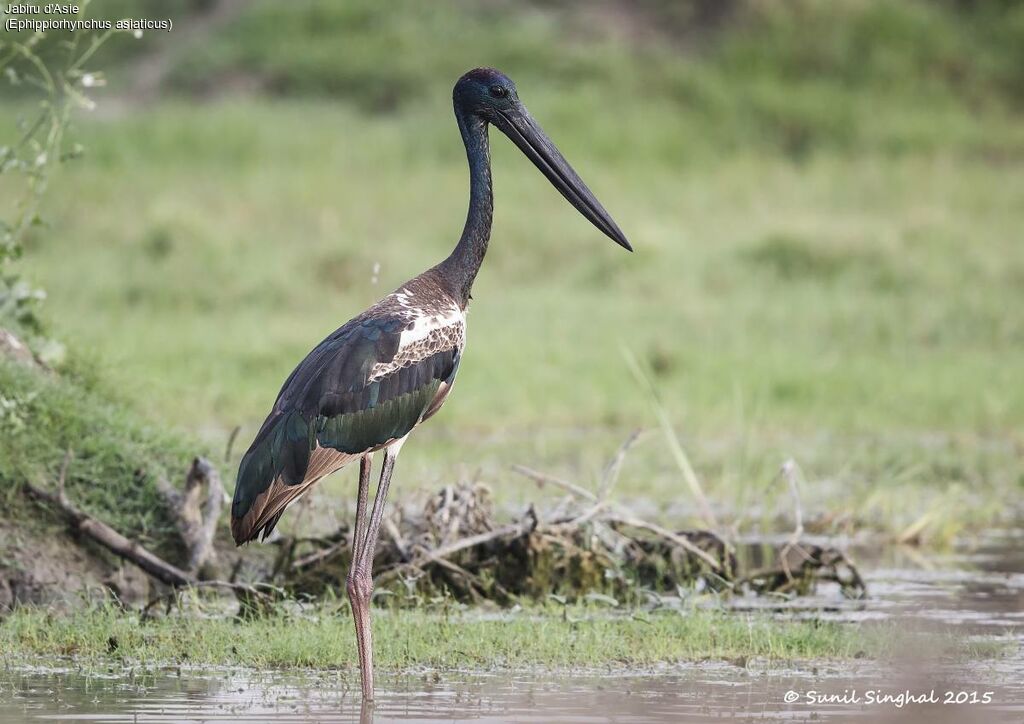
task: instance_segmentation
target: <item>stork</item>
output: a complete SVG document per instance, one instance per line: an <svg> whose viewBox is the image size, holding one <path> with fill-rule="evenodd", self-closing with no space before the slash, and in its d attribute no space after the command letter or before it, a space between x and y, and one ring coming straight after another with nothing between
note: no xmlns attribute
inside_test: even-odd
<svg viewBox="0 0 1024 724"><path fill-rule="evenodd" d="M488 128L491 124L510 138L577 210L617 244L633 251L624 234L520 102L515 84L497 69L477 68L460 77L453 89L454 110L468 158L470 174L470 204L463 232L452 253L440 263L412 279L329 335L302 360L283 384L272 409L240 463L231 511L231 532L237 545L271 534L284 511L320 479L356 460L360 465L351 564L346 587L353 612L364 701L372 701L374 692L370 616L374 550L397 457L410 432L438 412L452 389L466 340L466 316L472 286L489 245L493 208ZM372 458L382 451L383 462L372 505L369 498Z"/></svg>

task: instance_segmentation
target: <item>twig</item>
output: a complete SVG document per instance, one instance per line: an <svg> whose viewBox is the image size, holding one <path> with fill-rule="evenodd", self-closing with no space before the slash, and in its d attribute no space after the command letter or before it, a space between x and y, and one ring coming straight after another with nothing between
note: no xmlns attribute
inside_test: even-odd
<svg viewBox="0 0 1024 724"><path fill-rule="evenodd" d="M622 515L618 512L609 516L609 520L631 527L646 530L675 544L703 560L716 572L722 569L720 562L685 538L656 524L638 518Z"/></svg>
<svg viewBox="0 0 1024 724"><path fill-rule="evenodd" d="M577 528L590 521L607 509L610 505L602 499L582 514L574 518L546 526L546 528L554 530L573 529Z"/></svg>
<svg viewBox="0 0 1024 724"><path fill-rule="evenodd" d="M568 491L576 496L595 502L594 506L579 517L553 524L560 528L572 528L592 519L609 507L603 498L576 484L532 469L521 465L514 465L513 470L537 482L539 486L549 483ZM619 506L614 506L613 511L604 519L616 521L625 525L646 530L670 541L702 559L716 571L721 570L721 564L708 554L684 538L655 524L641 520ZM617 460L621 466L621 459L639 436L639 431L632 434L622 446L610 465L610 469L614 468ZM611 474L606 473L605 481L614 480Z"/></svg>
<svg viewBox="0 0 1024 724"><path fill-rule="evenodd" d="M427 551L429 558L446 558L464 549L484 544L503 537L523 535L531 527L523 523L517 523L504 526L494 530L460 539L441 547Z"/></svg>
<svg viewBox="0 0 1024 724"><path fill-rule="evenodd" d="M620 446L606 467L598 490L597 496L599 500L605 500L618 480L626 455L635 442L639 439L642 434L642 430L636 429L627 438Z"/></svg>
<svg viewBox="0 0 1024 724"><path fill-rule="evenodd" d="M399 554L403 560L408 560L409 556L409 549L408 545L397 526L391 517L387 517L384 522L384 526L386 531L393 542Z"/></svg>
<svg viewBox="0 0 1024 724"><path fill-rule="evenodd" d="M548 483L567 491L576 497L592 501L597 501L598 496L594 493L576 484L554 476L534 470L528 467L516 464L512 466L512 470L534 481L542 488Z"/></svg>
<svg viewBox="0 0 1024 724"><path fill-rule="evenodd" d="M233 445L242 427L237 424L230 433L226 444L224 456L224 462L229 463Z"/></svg>
<svg viewBox="0 0 1024 724"><path fill-rule="evenodd" d="M348 546L348 541L346 537L326 547L302 557L294 560L291 566L292 570L302 570L311 566L329 557L339 550Z"/></svg>

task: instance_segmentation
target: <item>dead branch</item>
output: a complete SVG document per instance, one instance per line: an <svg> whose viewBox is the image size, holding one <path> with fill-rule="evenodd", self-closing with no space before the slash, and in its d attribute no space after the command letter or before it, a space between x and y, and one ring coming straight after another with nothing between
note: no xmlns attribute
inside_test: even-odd
<svg viewBox="0 0 1024 724"><path fill-rule="evenodd" d="M597 501L597 496L592 492L576 484L548 474L537 471L525 466L516 464L512 466L512 470L536 482L539 487L543 488L546 484L550 484L565 490L576 497L592 501Z"/></svg>
<svg viewBox="0 0 1024 724"><path fill-rule="evenodd" d="M436 549L424 551L428 557L434 559L443 559L465 549L483 545L498 539L508 537L519 537L531 529L530 524L518 523L504 526L494 530L458 540Z"/></svg>
<svg viewBox="0 0 1024 724"><path fill-rule="evenodd" d="M195 578L190 574L172 565L134 541L127 538L108 525L83 512L70 503L63 491L53 494L27 483L25 489L29 496L38 501L57 508L62 512L73 530L86 536L125 560L132 562L150 575L164 583L173 586L191 585L196 583Z"/></svg>
<svg viewBox="0 0 1024 724"><path fill-rule="evenodd" d="M685 538L653 523L637 518L612 514L609 519L620 524L639 529L645 530L678 546L707 563L715 572L722 569L720 562Z"/></svg>
<svg viewBox="0 0 1024 724"><path fill-rule="evenodd" d="M395 523L393 519L389 517L384 522L384 527L399 554L402 558L407 560L409 557L409 547L407 542L401 533L399 528Z"/></svg>
<svg viewBox="0 0 1024 724"><path fill-rule="evenodd" d="M166 480L158 479L157 485L175 516L180 535L189 553L187 569L192 574L196 574L205 563L214 557L213 542L224 498L224 489L217 469L205 458L195 457L187 473L183 492L176 491ZM202 496L204 484L206 488L205 501Z"/></svg>
<svg viewBox="0 0 1024 724"><path fill-rule="evenodd" d="M378 585L400 582L410 591L451 594L463 600L479 600L481 594L509 604L522 596L538 598L554 593L574 597L589 591L611 590L627 597L636 586L668 591L698 579L717 591L740 591L743 587L764 594L810 591L815 581L834 580L846 594L863 592L863 583L852 563L838 550L816 548L801 539L803 517L795 479L789 480L795 503L797 529L771 568L743 577L735 550L727 540L711 530L675 532L640 517L609 499L625 455L637 438L636 433L626 440L605 468L597 493L577 484L518 464L512 469L543 487L551 485L566 493L542 521L532 507L520 522L495 526L487 487L471 481L447 486L425 500L421 513L400 512L390 517L374 563ZM314 594L336 584L349 555L347 535L336 535L310 541L319 549L293 562L289 586L299 593Z"/></svg>
<svg viewBox="0 0 1024 724"><path fill-rule="evenodd" d="M163 559L137 542L126 537L107 524L77 508L68 500L64 488L64 481L72 455L68 450L57 483L57 493L52 493L28 483L23 487L28 496L38 502L57 509L61 512L74 532L83 535L123 559L136 565L149 575L177 590L183 587L196 588L217 588L230 590L240 598L268 600L272 594L280 596L283 592L269 583L259 583L251 584L217 580L198 581L191 572L184 571ZM143 610L146 616L155 603L168 597L159 595ZM197 458L192 467L198 474L203 473L202 461ZM218 488L219 480L210 487ZM217 496L222 495L222 490L217 489ZM174 590L169 595L177 594Z"/></svg>
<svg viewBox="0 0 1024 724"><path fill-rule="evenodd" d="M291 567L296 571L300 571L309 568L326 559L343 549L348 547L349 543L347 539L342 539L326 547L302 557L294 560Z"/></svg>

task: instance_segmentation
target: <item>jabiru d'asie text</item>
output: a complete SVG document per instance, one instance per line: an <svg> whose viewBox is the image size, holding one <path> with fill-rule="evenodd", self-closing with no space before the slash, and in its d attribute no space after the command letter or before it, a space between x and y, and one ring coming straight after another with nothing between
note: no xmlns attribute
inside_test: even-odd
<svg viewBox="0 0 1024 724"><path fill-rule="evenodd" d="M477 68L460 77L453 89L454 111L468 157L470 176L470 202L464 230L449 257L406 283L334 331L302 360L283 384L272 409L240 463L231 511L231 531L237 545L271 534L285 510L319 480L354 461L360 464L351 564L346 586L354 617L363 699L372 702L374 691L370 618L374 549L396 460L409 433L440 410L453 387L466 340L466 317L472 287L488 247L492 224L493 200L488 128L491 124L510 138L574 207L605 235L627 250L633 251L623 232L523 106L514 83L497 69ZM371 508L369 495L372 459L376 452L383 452L383 463Z"/></svg>

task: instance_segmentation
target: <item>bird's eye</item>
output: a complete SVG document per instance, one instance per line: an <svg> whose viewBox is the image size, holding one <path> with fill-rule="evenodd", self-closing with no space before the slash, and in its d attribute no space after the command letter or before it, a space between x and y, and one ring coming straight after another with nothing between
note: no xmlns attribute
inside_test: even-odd
<svg viewBox="0 0 1024 724"><path fill-rule="evenodd" d="M509 93L508 89L499 85L491 86L489 90L492 97L499 98L506 98Z"/></svg>

